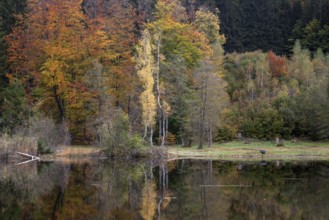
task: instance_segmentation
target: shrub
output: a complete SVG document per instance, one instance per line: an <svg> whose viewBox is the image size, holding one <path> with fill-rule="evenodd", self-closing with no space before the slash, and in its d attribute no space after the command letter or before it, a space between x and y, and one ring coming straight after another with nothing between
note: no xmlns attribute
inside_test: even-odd
<svg viewBox="0 0 329 220"><path fill-rule="evenodd" d="M39 153L43 154L47 154L51 153L51 149L46 145L46 142L40 139L40 140L37 141L37 148Z"/></svg>
<svg viewBox="0 0 329 220"><path fill-rule="evenodd" d="M70 136L65 122L64 122L60 124L55 124L55 123L52 119L42 116L34 116L30 121L30 125L27 132L29 137L35 137L37 140L37 145L39 153L49 153L55 151L58 146L70 144Z"/></svg>
<svg viewBox="0 0 329 220"><path fill-rule="evenodd" d="M27 105L27 101L25 97L23 85L17 80L14 80L0 95L0 101L1 99L0 105L1 109L0 114L0 130L3 132L8 133L12 135L15 133L15 129L19 126L23 126L27 120L29 113Z"/></svg>
<svg viewBox="0 0 329 220"><path fill-rule="evenodd" d="M236 134L235 130L227 126L223 126L218 129L218 132L215 138L215 141L218 142L226 142L231 141L235 139L235 132Z"/></svg>
<svg viewBox="0 0 329 220"><path fill-rule="evenodd" d="M103 120L103 124L98 128L98 134L99 138L96 142L97 145L107 148L112 155L120 155L128 153L133 151L143 146L143 142L142 138L137 135L133 135L130 131L130 127L128 115L121 110L122 109L118 109L112 112L111 112L108 118Z"/></svg>
<svg viewBox="0 0 329 220"><path fill-rule="evenodd" d="M3 143L3 147L0 148L0 154L4 152L9 153L21 152L26 153L33 155L37 155L39 153L49 153L55 151L59 145L65 145L70 143L70 137L67 130L65 123L59 124L55 124L53 120L43 116L35 116L30 119L28 125L20 127L15 127L15 133L11 135L3 134L0 138L0 142Z"/></svg>
<svg viewBox="0 0 329 220"><path fill-rule="evenodd" d="M165 139L166 146L167 145L172 146L176 144L176 136L173 134L169 132L168 133Z"/></svg>
<svg viewBox="0 0 329 220"><path fill-rule="evenodd" d="M265 107L257 109L248 109L246 112L245 118L240 128L242 131L245 137L253 138L264 139L270 140L277 136L283 130L284 122L282 118L277 111L269 107Z"/></svg>
<svg viewBox="0 0 329 220"><path fill-rule="evenodd" d="M1 142L0 151L0 155L9 154L14 154L17 152L22 152L27 153L32 155L36 155L37 153L37 142L36 138L32 137L27 137L26 135L18 134L14 135L2 134L0 137L0 144Z"/></svg>

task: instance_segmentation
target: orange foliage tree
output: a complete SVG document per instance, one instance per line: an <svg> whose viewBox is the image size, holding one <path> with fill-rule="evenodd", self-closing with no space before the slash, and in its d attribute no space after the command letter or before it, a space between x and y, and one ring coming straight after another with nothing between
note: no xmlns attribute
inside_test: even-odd
<svg viewBox="0 0 329 220"><path fill-rule="evenodd" d="M91 28L97 29L106 35L111 42L111 50L112 56L101 60L101 62L105 69L105 74L107 77L105 85L112 99L112 104L123 109L128 112L131 108L131 102L135 87L138 80L134 66L135 66L133 59L134 46L138 40L136 27L137 17L136 12L130 1L126 0L122 1L116 0L107 1L101 0L87 0L86 3L85 9ZM94 37L92 34L91 41ZM106 54L110 54L107 51Z"/></svg>
<svg viewBox="0 0 329 220"><path fill-rule="evenodd" d="M82 12L81 4L82 0L62 1L50 1L30 0L28 3L28 11L26 15L20 19L18 24L13 30L12 34L6 37L9 47L8 51L11 68L11 74L22 80L31 96L33 103L40 107L46 114L50 114L59 121L67 121L74 138L81 139L86 135L85 127L88 120L87 115L91 117L94 111L91 103L95 96L94 92L89 89L85 84L84 78L86 70L89 68L90 64L86 42L86 29L85 16Z"/></svg>
<svg viewBox="0 0 329 220"><path fill-rule="evenodd" d="M92 139L93 131L87 129L93 127L94 119L101 113L104 100L110 95L112 104L122 108L129 113L133 98L136 94L135 89L138 81L134 66L133 56L134 46L137 40L136 35L136 13L130 1L123 1L113 0L109 1L99 0L84 1L84 13L81 0L60 1L56 0L29 0L27 13L17 18L18 22L12 33L5 38L9 46L8 52L11 69L9 76L19 78L24 84L32 104L35 104L45 112L60 121L66 121L74 138L80 142L84 139Z"/></svg>
<svg viewBox="0 0 329 220"><path fill-rule="evenodd" d="M269 51L268 54L268 58L270 70L272 74L272 77L276 77L279 78L285 76L286 76L287 72L286 58L285 57L277 56L273 51Z"/></svg>

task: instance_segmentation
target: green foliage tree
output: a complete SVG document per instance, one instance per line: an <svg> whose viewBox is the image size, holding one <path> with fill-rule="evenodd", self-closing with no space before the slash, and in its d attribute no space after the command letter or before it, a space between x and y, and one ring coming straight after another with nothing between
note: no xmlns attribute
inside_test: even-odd
<svg viewBox="0 0 329 220"><path fill-rule="evenodd" d="M14 26L16 22L16 16L24 12L26 5L26 0L8 0L0 2L0 108L1 110L0 117L2 121L0 126L2 130L7 128L9 132L12 132L17 122L18 127L26 119L27 113L25 96L22 85L19 85L19 82L12 82L11 84L9 78L7 77L10 72L9 70L9 66L7 62L7 50L8 46L5 40L6 35L10 34L11 30ZM17 103L18 108L14 108ZM9 97L8 95L13 95Z"/></svg>
<svg viewBox="0 0 329 220"><path fill-rule="evenodd" d="M203 149L204 134L207 134L208 147L212 146L214 131L218 129L219 119L220 114L225 105L227 100L226 98L225 83L222 78L223 66L223 51L222 46L225 41L225 37L220 34L220 23L218 17L209 11L203 10L196 12L196 16L194 24L198 30L206 35L211 45L212 52L210 56L206 57L200 62L200 67L195 72L195 78L197 82L199 109L199 131L198 129L199 137L199 148Z"/></svg>
<svg viewBox="0 0 329 220"><path fill-rule="evenodd" d="M25 125L27 122L29 114L24 88L18 80L13 80L4 90L1 94L2 96L1 111L0 118L1 122L0 124L0 128L2 132L7 132L12 135L15 131L15 128Z"/></svg>
<svg viewBox="0 0 329 220"><path fill-rule="evenodd" d="M270 106L264 105L260 103L255 104L246 109L244 115L244 121L240 128L244 135L247 137L270 140L280 135L283 130L283 126L284 122L278 112Z"/></svg>
<svg viewBox="0 0 329 220"><path fill-rule="evenodd" d="M319 34L320 30L321 30L321 26L320 22L316 19L314 19L308 23L304 29L303 37L301 41L301 45L311 51L316 51L321 45Z"/></svg>
<svg viewBox="0 0 329 220"><path fill-rule="evenodd" d="M327 128L326 105L328 101L328 61L326 56L319 49L312 60L309 50L302 48L298 40L294 47L294 53L290 59L279 57L271 52L266 57L264 53L258 52L239 54L230 54L226 56L225 63L225 67L226 71L225 78L228 84L228 92L232 105L227 115L225 125L229 127L233 127L235 131L240 131L246 136L257 138L271 139L276 136L281 136L285 138L298 137L307 137L316 140L327 136L325 132Z"/></svg>

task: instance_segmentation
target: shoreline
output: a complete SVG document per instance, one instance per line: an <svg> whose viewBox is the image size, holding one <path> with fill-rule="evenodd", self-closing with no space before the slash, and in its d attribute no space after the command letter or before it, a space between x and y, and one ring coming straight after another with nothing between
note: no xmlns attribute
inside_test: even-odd
<svg viewBox="0 0 329 220"><path fill-rule="evenodd" d="M244 161L273 161L277 160L290 161L329 161L329 143L325 142L315 142L289 143L283 147L277 147L271 142L256 142L247 145L237 141L221 144L214 144L214 146L210 148L206 147L202 149L197 149L197 146L188 147L174 146L167 146L163 148L157 146L151 147L145 147L138 149L136 155L128 153L117 157L112 157L105 151L107 149L90 146L63 146L55 152L50 154L41 155L41 161L78 160L99 159L104 160L111 158L122 158L126 159L133 158L165 158L168 160L194 159L211 160ZM266 151L263 155L259 151Z"/></svg>
<svg viewBox="0 0 329 220"><path fill-rule="evenodd" d="M144 151L143 158L157 158L161 157L169 161L186 159L209 160L235 161L278 161L276 160L285 161L329 161L329 148L328 151L328 155L312 154L290 154L282 155L272 154L268 154L262 157L260 154L252 155L245 153L235 154L235 150L230 151L230 155L218 153L212 155L206 152L205 153L191 154L184 153L180 152L175 152L176 149L165 148L167 149L162 149L162 155L159 154L159 149L155 149L156 153L154 153L154 149ZM54 161L69 160L77 160L82 161L94 159L99 160L106 160L111 157L102 154L102 149L98 149L92 153L94 154L66 154L68 155L53 154L45 155L41 156L41 161L48 162ZM128 159L123 157L117 157L117 159ZM116 159L116 157L113 158Z"/></svg>

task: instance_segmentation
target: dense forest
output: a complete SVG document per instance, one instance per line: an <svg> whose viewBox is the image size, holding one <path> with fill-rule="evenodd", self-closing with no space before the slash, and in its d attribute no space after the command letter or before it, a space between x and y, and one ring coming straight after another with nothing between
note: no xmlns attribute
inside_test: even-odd
<svg viewBox="0 0 329 220"><path fill-rule="evenodd" d="M201 148L206 141L210 147L213 141L228 141L236 138L238 133L247 138L268 139L279 137L289 139L294 138L327 139L329 135L329 39L329 0L267 0L207 0L70 0L66 1L52 0L2 0L0 6L0 129L3 134L16 135L19 130L31 136L36 128L67 137L64 133L68 133L73 143L86 144L95 143L108 146L116 150L148 144L165 145L179 144L187 146L197 142Z"/></svg>

